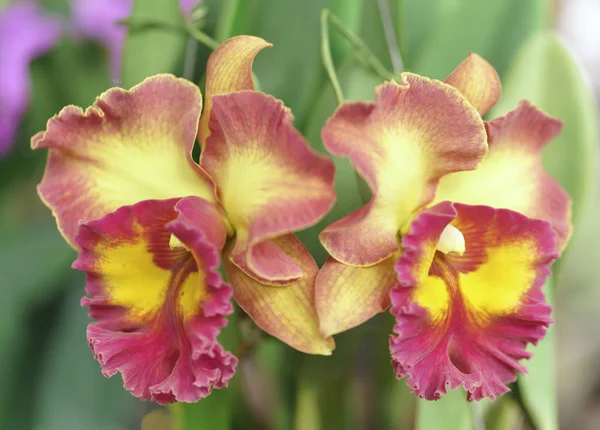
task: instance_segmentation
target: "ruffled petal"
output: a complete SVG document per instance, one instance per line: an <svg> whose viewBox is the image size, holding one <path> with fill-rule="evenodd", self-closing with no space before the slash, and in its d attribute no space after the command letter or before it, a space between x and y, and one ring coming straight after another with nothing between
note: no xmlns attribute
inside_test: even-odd
<svg viewBox="0 0 600 430"><path fill-rule="evenodd" d="M547 115L525 100L516 109L503 116L486 123L490 153L475 171L454 173L442 178L433 204L446 200L474 205L483 205L514 210L532 218L542 219L550 222L558 235L557 245L560 251L564 248L572 232L571 218L571 202L569 196L558 183L543 169L541 151L561 130L562 122Z"/></svg>
<svg viewBox="0 0 600 430"><path fill-rule="evenodd" d="M501 95L501 84L500 79L494 67L480 56L474 53L469 53L468 57L448 76L444 82L458 89L469 101L476 108L482 117L496 104Z"/></svg>
<svg viewBox="0 0 600 430"><path fill-rule="evenodd" d="M100 219L82 224L77 240L81 252L72 267L87 273L86 297L82 298L82 304L89 307L89 315L98 321L88 325L88 341L107 378L120 371L126 389L135 396L163 404L177 401L195 402L209 394L213 388L224 388L236 369L237 359L216 342L220 329L227 324L226 316L233 310L230 300L232 293L231 287L224 283L219 274L219 251L203 231L212 229L212 238L222 242L226 233L219 210L215 205L198 198L190 197L177 203L178 199L142 201L132 206L124 206ZM179 246L170 246L172 235L178 239ZM199 222L198 212L203 212L203 222Z"/></svg>
<svg viewBox="0 0 600 430"><path fill-rule="evenodd" d="M211 54L207 63L205 97L205 105L200 123L198 139L203 148L210 133L209 122L212 109L212 96L227 93L244 90L255 90L252 78L252 65L255 57L262 49L271 47L271 44L258 37L242 35L230 38L224 42Z"/></svg>
<svg viewBox="0 0 600 430"><path fill-rule="evenodd" d="M398 283L394 267L398 256L394 255L370 267L356 267L343 264L330 257L318 273L315 286L316 304L320 322L320 329L324 335L329 336L337 334L359 325L387 309L390 305L389 291Z"/></svg>
<svg viewBox="0 0 600 430"><path fill-rule="evenodd" d="M25 0L0 6L0 153L0 157L8 153L14 141L20 121L28 106L30 94L29 65L32 60L50 50L59 39L62 25L59 19L44 15L35 1Z"/></svg>
<svg viewBox="0 0 600 430"><path fill-rule="evenodd" d="M38 189L40 196L56 217L59 229L70 243L74 244L79 222L96 219L123 206L150 199L167 199L175 197L198 196L213 201L213 186L207 176L191 158L191 151L194 144L201 107L201 95L197 87L188 81L169 75L156 75L127 91L115 87L101 95L85 113L78 107L68 106L48 122L46 131L36 134L32 139L32 149L49 148L46 170Z"/></svg>
<svg viewBox="0 0 600 430"><path fill-rule="evenodd" d="M356 170L370 186L373 196L367 205L326 228L320 235L322 244L336 260L350 265L369 266L387 258L397 251L397 233L412 217L417 210L431 201L440 177L451 172L474 169L486 153L485 130L480 115L456 89L447 84L404 72L402 84L386 83L377 89L374 103L344 103L329 120L322 131L322 139L328 151L335 155L348 157Z"/></svg>
<svg viewBox="0 0 600 430"><path fill-rule="evenodd" d="M390 337L392 360L398 378L408 376L407 383L416 395L430 400L438 399L448 391L462 385L468 393L468 400L492 399L508 391L506 384L516 379L516 372L526 373L526 368L518 361L532 356L525 348L530 343L535 344L544 337L550 318L551 307L545 303L541 288L550 272L549 265L558 256L555 250L555 234L547 222L528 218L516 212L482 206L469 206L444 202L418 216L401 242L404 250L396 266L400 283L391 293L392 313L396 318L395 334ZM463 255L436 253L436 244L443 230L450 223L464 235L467 250Z"/></svg>
<svg viewBox="0 0 600 430"><path fill-rule="evenodd" d="M225 260L224 265L229 280L234 290L234 297L236 301L261 329L301 352L312 354L330 355L335 346L333 339L328 336L323 336L319 330L318 316L315 307L314 284L318 268L312 257L304 245L292 234L276 238L273 242L301 268L304 277L292 285L275 287L262 284L247 275L230 261Z"/></svg>
<svg viewBox="0 0 600 430"><path fill-rule="evenodd" d="M210 175L216 184L218 197L236 234L234 247L230 259L245 272L263 284L276 285L288 285L294 283L302 276L302 271L294 261L269 240L313 225L321 219L333 205L336 196L333 187L334 168L332 162L311 149L304 138L293 126L291 113L281 102L260 92L243 91L213 97L213 113L211 123L211 133L201 159L201 165Z"/></svg>

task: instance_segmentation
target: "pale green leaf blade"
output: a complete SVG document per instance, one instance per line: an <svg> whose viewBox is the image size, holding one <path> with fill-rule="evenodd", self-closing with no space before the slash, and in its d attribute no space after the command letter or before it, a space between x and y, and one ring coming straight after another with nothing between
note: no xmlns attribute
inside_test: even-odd
<svg viewBox="0 0 600 430"><path fill-rule="evenodd" d="M555 337L555 324L551 325L545 338L535 347L529 346L528 351L533 352L534 356L526 363L529 373L525 376L520 376L518 382L521 399L537 427L546 430L558 430L558 406L556 386ZM549 303L553 304L554 291L551 278L543 288Z"/></svg>
<svg viewBox="0 0 600 430"><path fill-rule="evenodd" d="M469 405L466 399L466 395L463 389L458 389L449 392L438 401L428 401L420 398L417 402L415 430L445 429L462 430L471 430L473 427L473 420Z"/></svg>
<svg viewBox="0 0 600 430"><path fill-rule="evenodd" d="M184 27L185 22L177 1L169 0L135 0L130 18L131 25L128 29L124 46L121 77L121 83L124 88L128 88L140 82L146 77L163 72L179 72L187 40L187 36ZM147 23L159 23L162 25L147 27Z"/></svg>
<svg viewBox="0 0 600 430"><path fill-rule="evenodd" d="M419 36L425 40L419 43L415 39L415 32L411 31L408 37L414 52L408 51L408 70L434 78L442 79L464 59L470 50L481 55L493 64L502 75L507 62L524 39L547 26L549 2L541 0L528 1L514 0L460 0L449 2L437 2L436 8L426 7L431 1L424 3L413 0L406 0L408 4L405 8L406 13L413 16L404 16L404 22L423 21L428 25L429 31Z"/></svg>
<svg viewBox="0 0 600 430"><path fill-rule="evenodd" d="M521 99L527 99L546 112L564 121L564 129L543 151L543 161L550 174L557 179L571 196L574 202L573 213L575 223L584 211L591 197L591 187L593 183L596 147L600 137L597 121L598 113L591 89L581 69L566 46L552 33L543 33L528 41L519 53L509 70L503 83L503 97L494 109L490 117L501 115L515 108Z"/></svg>

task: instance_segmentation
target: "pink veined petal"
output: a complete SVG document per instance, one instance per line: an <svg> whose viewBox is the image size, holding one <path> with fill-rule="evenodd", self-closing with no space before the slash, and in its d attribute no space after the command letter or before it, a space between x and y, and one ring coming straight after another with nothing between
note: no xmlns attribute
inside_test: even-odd
<svg viewBox="0 0 600 430"><path fill-rule="evenodd" d="M87 273L87 297L83 297L82 304L89 307L90 316L97 320L89 325L87 333L89 343L106 377L121 373L125 388L137 397L163 404L177 401L193 403L210 394L212 389L225 387L235 371L238 360L218 343L217 338L221 328L227 324L226 316L233 311L230 301L232 290L219 276L219 250L204 231L213 228L212 239L217 238L217 230L224 241L225 231L220 212L215 205L198 198L191 197L181 200L150 200L122 207L100 219L83 223L77 239L81 252L72 267ZM181 246L171 246L171 236L177 237ZM205 213L200 223L199 212Z"/></svg>

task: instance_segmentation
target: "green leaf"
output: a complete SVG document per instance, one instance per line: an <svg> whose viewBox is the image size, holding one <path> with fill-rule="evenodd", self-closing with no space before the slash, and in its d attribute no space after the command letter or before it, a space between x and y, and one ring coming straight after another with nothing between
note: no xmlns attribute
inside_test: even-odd
<svg viewBox="0 0 600 430"><path fill-rule="evenodd" d="M330 9L335 16L342 22L347 29L356 34L360 32L363 16L363 12L365 0L331 0L331 4ZM337 64L341 64L349 57L353 50L352 45L331 27L332 32L330 36L332 54Z"/></svg>
<svg viewBox="0 0 600 430"><path fill-rule="evenodd" d="M410 27L404 31L408 38L407 69L434 78L442 79L464 59L469 51L473 51L481 55L493 64L501 74L521 41L547 25L549 2L542 0L523 1L519 0L500 0L491 2L487 0L460 0L449 2L428 0L424 2L417 0L406 0L404 22ZM413 22L424 22L427 30L410 30Z"/></svg>
<svg viewBox="0 0 600 430"><path fill-rule="evenodd" d="M520 405L515 401L514 396L507 394L498 399L493 403L487 403L487 413L485 417L485 430L503 430L523 427L523 412Z"/></svg>
<svg viewBox="0 0 600 430"><path fill-rule="evenodd" d="M544 111L564 121L564 129L543 151L543 161L550 174L558 180L571 196L574 202L573 209L575 224L586 210L591 199L591 188L594 181L594 167L597 150L596 146L600 136L597 123L598 113L591 89L580 67L575 61L567 47L552 33L543 33L532 38L525 44L512 64L504 81L502 99L492 112L492 117L503 114L516 107L520 99L528 99Z"/></svg>
<svg viewBox="0 0 600 430"><path fill-rule="evenodd" d="M231 427L232 419L231 411L232 407L231 402L232 398L231 387L223 389L215 390L207 397L194 404L184 403L179 403L172 406L171 410L177 418L177 423L176 430L226 430Z"/></svg>
<svg viewBox="0 0 600 430"><path fill-rule="evenodd" d="M429 401L418 398L416 412L416 430L448 429L459 430L471 430L474 426L469 404L466 400L466 395L463 389L458 389L449 392L438 401Z"/></svg>
<svg viewBox="0 0 600 430"><path fill-rule="evenodd" d="M335 205L321 222L309 229L299 233L298 237L306 244L319 265L325 261L327 254L318 241L318 234L328 225L364 205L358 189L358 178L348 159L344 158L332 157L335 165L336 172L334 185L337 197ZM340 68L338 75L346 98L350 100L373 100L375 87L381 83L381 79L352 60ZM329 155L321 142L321 130L327 120L335 110L337 105L331 85L327 82L321 93L321 97L315 102L305 129L305 134L312 147L324 154Z"/></svg>
<svg viewBox="0 0 600 430"><path fill-rule="evenodd" d="M184 28L185 22L177 1L171 0L135 0L130 20L132 24L128 29L127 36L125 40L121 75L122 87L128 88L140 82L146 77L163 72L180 73L181 64L187 40L187 36ZM149 28L144 26L145 23L158 23L165 24L162 26Z"/></svg>
<svg viewBox="0 0 600 430"><path fill-rule="evenodd" d="M146 407L144 403L130 395L124 388L120 374L108 379L103 376L99 365L94 359L86 339L86 326L90 321L87 315L87 309L80 306L79 302L83 294L84 276L78 274L63 306L57 324L48 341L48 347L43 356L41 377L39 383L39 396L35 413L34 428L41 430L85 429L90 430L126 430L131 427L130 420L137 415L139 418Z"/></svg>
<svg viewBox="0 0 600 430"><path fill-rule="evenodd" d="M556 386L555 341L555 325L553 324L549 329L545 339L540 342L536 348L530 345L527 349L535 355L526 363L529 373L525 376L519 376L518 383L520 396L523 403L538 428L546 430L558 430L558 407ZM543 288L549 303L553 305L554 290L551 277Z"/></svg>

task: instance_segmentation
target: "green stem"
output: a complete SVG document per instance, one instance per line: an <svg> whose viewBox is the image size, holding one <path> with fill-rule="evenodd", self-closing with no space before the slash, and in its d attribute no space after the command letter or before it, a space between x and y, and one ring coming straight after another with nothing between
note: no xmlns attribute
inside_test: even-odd
<svg viewBox="0 0 600 430"><path fill-rule="evenodd" d="M470 406L472 416L473 420L473 426L474 430L485 430L485 425L483 413L482 409L480 404L476 402L471 402L469 406Z"/></svg>
<svg viewBox="0 0 600 430"><path fill-rule="evenodd" d="M212 38L205 33L195 27L194 27L192 23L187 23L186 28L190 35L198 41L210 49L215 50L220 44L218 41Z"/></svg>
<svg viewBox="0 0 600 430"><path fill-rule="evenodd" d="M378 76L385 80L394 79L395 75L385 67L367 46L360 37L345 27L343 23L334 15L329 10L325 9L322 14L322 20L328 20L340 33L347 40L352 44L355 50L364 63Z"/></svg>
<svg viewBox="0 0 600 430"><path fill-rule="evenodd" d="M185 419L184 415L185 415L183 408L184 407L182 403L173 403L168 406L169 411L171 420L174 430L185 430Z"/></svg>
<svg viewBox="0 0 600 430"><path fill-rule="evenodd" d="M195 68L197 48L197 41L192 37L188 37L186 48L186 52L184 62L184 66L183 77L193 82Z"/></svg>
<svg viewBox="0 0 600 430"><path fill-rule="evenodd" d="M328 26L330 14L329 10L323 8L321 15L321 49L322 59L325 69L326 69L336 97L338 104L342 103L344 99L343 93L337 75L331 53L331 49L329 37L329 30Z"/></svg>
<svg viewBox="0 0 600 430"><path fill-rule="evenodd" d="M394 72L398 74L404 71L404 66L396 34L391 16L391 12L388 0L378 0L378 5L387 45ZM397 7L402 7L402 4Z"/></svg>
<svg viewBox="0 0 600 430"><path fill-rule="evenodd" d="M227 0L224 5L217 24L216 36L218 40L225 40L233 35L233 28L236 17L236 13L240 5L240 0Z"/></svg>
<svg viewBox="0 0 600 430"><path fill-rule="evenodd" d="M186 23L184 27L181 26L159 21L149 21L137 22L129 19L118 21L118 24L127 26L129 28L137 31L154 29L158 29L176 32L185 32L198 41L212 50L214 50L219 46L219 42L197 28L190 22Z"/></svg>

